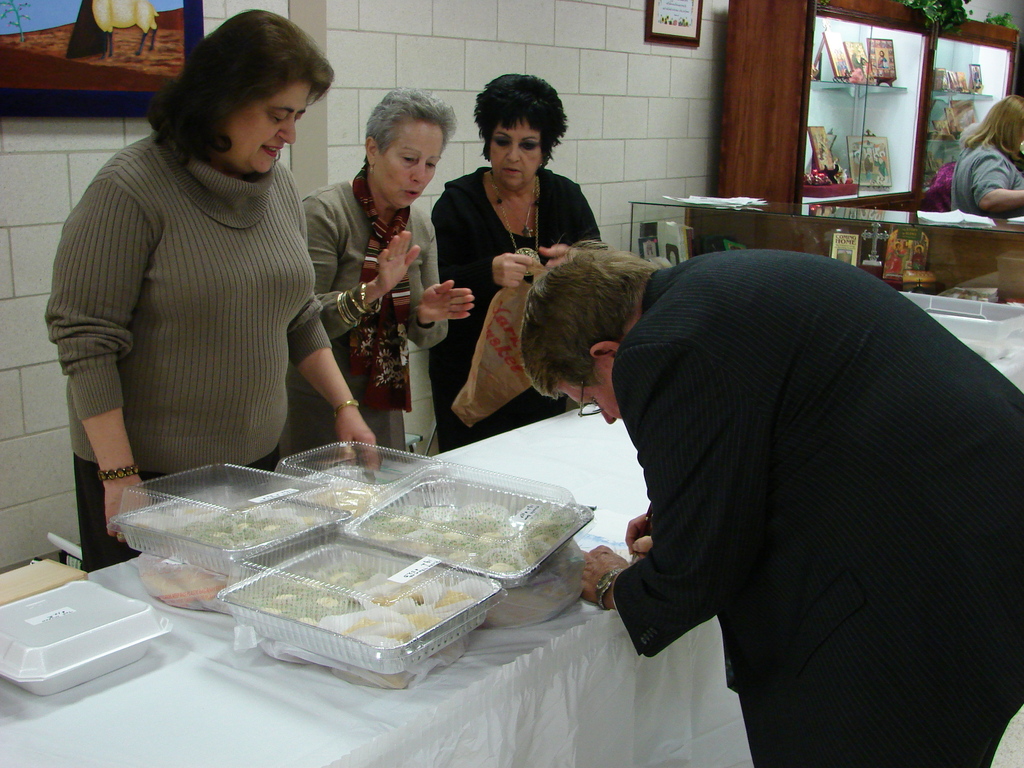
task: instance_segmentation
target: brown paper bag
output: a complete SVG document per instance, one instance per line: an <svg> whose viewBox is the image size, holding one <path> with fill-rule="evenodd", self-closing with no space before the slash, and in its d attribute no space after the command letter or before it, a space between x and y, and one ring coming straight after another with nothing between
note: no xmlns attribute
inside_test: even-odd
<svg viewBox="0 0 1024 768"><path fill-rule="evenodd" d="M452 410L467 426L471 426L493 413L532 385L524 369L519 337L526 297L531 284L524 282L515 288L501 288L491 301L481 334L476 345L467 381L453 402Z"/></svg>

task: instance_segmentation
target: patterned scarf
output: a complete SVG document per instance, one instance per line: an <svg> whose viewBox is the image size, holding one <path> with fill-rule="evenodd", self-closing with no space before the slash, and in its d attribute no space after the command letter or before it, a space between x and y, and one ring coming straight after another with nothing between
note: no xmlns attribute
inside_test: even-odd
<svg viewBox="0 0 1024 768"><path fill-rule="evenodd" d="M382 298L378 312L364 315L350 333L350 364L352 372L357 375L368 375L368 385L362 400L364 404L378 410L411 410L407 340L407 327L410 311L410 288L407 274L392 290ZM378 217L367 179L368 165L364 165L352 183L354 194L369 219L371 232L359 282L369 283L378 275L377 257L393 237L404 230L408 221L410 208L398 210L389 226L385 225Z"/></svg>

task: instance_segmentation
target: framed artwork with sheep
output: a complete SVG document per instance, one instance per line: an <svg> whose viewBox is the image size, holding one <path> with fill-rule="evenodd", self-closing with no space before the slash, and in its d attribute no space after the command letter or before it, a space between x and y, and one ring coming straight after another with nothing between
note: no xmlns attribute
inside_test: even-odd
<svg viewBox="0 0 1024 768"><path fill-rule="evenodd" d="M151 95L179 72L189 51L203 35L202 0L0 0L0 116L74 117L78 116L125 117L144 117Z"/></svg>

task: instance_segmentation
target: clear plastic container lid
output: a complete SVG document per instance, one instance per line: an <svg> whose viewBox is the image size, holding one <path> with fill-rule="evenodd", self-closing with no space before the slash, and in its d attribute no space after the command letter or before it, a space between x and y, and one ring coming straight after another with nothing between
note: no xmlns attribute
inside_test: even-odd
<svg viewBox="0 0 1024 768"><path fill-rule="evenodd" d="M545 559L593 519L592 509L576 504L571 493L564 488L482 470L442 462L390 487L376 509L345 524L345 534L357 539L406 554L436 557L450 565L494 579L507 588L526 584Z"/></svg>
<svg viewBox="0 0 1024 768"><path fill-rule="evenodd" d="M121 511L111 522L124 536L127 544L136 550L176 560L232 577L239 575L237 565L242 560L275 551L297 542L313 547L329 540L333 531L349 514L301 497L324 489L315 482L232 465L215 465L147 481L125 489Z"/></svg>
<svg viewBox="0 0 1024 768"><path fill-rule="evenodd" d="M357 442L343 442L328 445L281 459L275 471L280 473L302 477L314 477L320 479L344 479L372 486L388 484L401 480L425 468L439 464L438 460L408 452Z"/></svg>
<svg viewBox="0 0 1024 768"><path fill-rule="evenodd" d="M241 510L291 496L317 487L323 483L310 478L296 478L256 469L228 464L215 464L160 477L125 488L120 512L130 512L157 504L169 498L209 505L226 510Z"/></svg>
<svg viewBox="0 0 1024 768"><path fill-rule="evenodd" d="M328 658L385 674L399 673L471 631L484 620L488 608L504 594L494 581L448 568L434 560L422 560L349 544L335 542L290 556L272 568L248 565L249 577L221 591L219 596L241 626L251 627L262 637L284 642Z"/></svg>

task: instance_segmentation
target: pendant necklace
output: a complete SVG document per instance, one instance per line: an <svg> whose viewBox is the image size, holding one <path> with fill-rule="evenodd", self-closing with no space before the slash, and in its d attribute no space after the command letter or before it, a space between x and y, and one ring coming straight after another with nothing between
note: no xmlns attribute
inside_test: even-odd
<svg viewBox="0 0 1024 768"><path fill-rule="evenodd" d="M510 237L515 254L527 255L540 263L539 246L539 177L535 176L534 191L534 202L532 206L535 210L534 225L532 231L529 227L529 211L528 211L523 233L525 237L532 233L535 241L534 248L524 247L518 247L506 214L500 192L494 180L493 173L489 172L490 181L495 193L496 199L504 226Z"/></svg>

